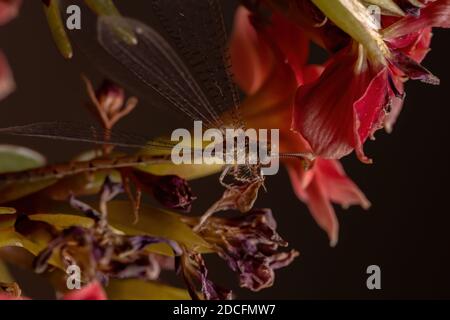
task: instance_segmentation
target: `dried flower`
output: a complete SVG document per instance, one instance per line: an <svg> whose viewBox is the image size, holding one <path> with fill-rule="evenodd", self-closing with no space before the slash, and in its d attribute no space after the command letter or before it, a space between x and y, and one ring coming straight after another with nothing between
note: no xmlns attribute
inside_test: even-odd
<svg viewBox="0 0 450 320"><path fill-rule="evenodd" d="M232 210L237 210L242 213L246 213L250 211L253 207L258 195L259 190L263 185L263 181L257 180L252 182L239 185L231 186L227 189L226 189L221 198L212 205L202 216L199 220L198 224L195 226L195 230L199 230L208 218L214 214L221 211Z"/></svg>
<svg viewBox="0 0 450 320"><path fill-rule="evenodd" d="M147 251L146 247L151 244L164 242L171 246L176 254L182 253L177 243L161 238L144 235L138 236L127 236L109 226L107 219L106 203L122 191L121 187L107 179L101 195L100 212L86 204L72 197L70 201L71 205L95 221L94 226L90 228L76 227L76 226L65 229L49 243L47 248L37 256L34 263L36 272L42 272L46 270L48 261L55 252L59 252L66 267L76 263L82 270L83 280L88 282L96 280L106 283L110 277L119 279L138 278L148 280L158 279L160 272L160 266L155 256Z"/></svg>
<svg viewBox="0 0 450 320"><path fill-rule="evenodd" d="M139 170L133 170L130 174L131 179L141 188L154 196L154 198L164 206L170 209L178 209L189 212L193 202L196 198L192 193L192 191L186 180L175 175L158 176Z"/></svg>
<svg viewBox="0 0 450 320"><path fill-rule="evenodd" d="M208 271L202 257L199 253L183 248L183 254L179 257L178 266L179 273L181 273L185 281L192 299L199 300L232 300L232 292L219 286L207 279ZM198 286L200 286L200 291L203 295L198 294Z"/></svg>
<svg viewBox="0 0 450 320"><path fill-rule="evenodd" d="M89 107L100 120L104 128L108 130L112 129L117 122L134 110L138 102L137 98L131 97L126 100L124 91L121 87L109 80L105 80L99 88L100 89L94 90L91 82L87 78L83 76L87 91L91 101L90 102ZM108 136L106 136L104 140L108 141Z"/></svg>
<svg viewBox="0 0 450 320"><path fill-rule="evenodd" d="M289 265L299 253L293 249L289 252L278 252L279 247L286 247L288 244L280 237L276 231L276 223L273 217L270 209L255 209L245 215L235 218L224 218L212 217L207 219L197 233L213 246L218 255L226 261L231 269L239 274L240 282L241 287L245 287L253 291L258 291L273 285L275 277L275 270ZM198 223L198 219L188 218L185 220L193 226Z"/></svg>

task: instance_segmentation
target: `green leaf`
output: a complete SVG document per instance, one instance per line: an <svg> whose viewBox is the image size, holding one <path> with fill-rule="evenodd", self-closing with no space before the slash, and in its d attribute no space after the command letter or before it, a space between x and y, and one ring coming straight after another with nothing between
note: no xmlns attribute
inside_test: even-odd
<svg viewBox="0 0 450 320"><path fill-rule="evenodd" d="M14 208L0 207L0 215L11 215L16 213L16 210Z"/></svg>
<svg viewBox="0 0 450 320"><path fill-rule="evenodd" d="M8 145L0 145L0 174L3 173L16 172L41 167L46 164L46 160L44 156L33 150L24 147Z"/></svg>
<svg viewBox="0 0 450 320"><path fill-rule="evenodd" d="M91 10L95 12L98 16L121 16L119 11L112 0L85 0L85 2ZM117 34L122 40L128 44L133 45L137 44L137 39L132 30L127 28L123 26L113 26Z"/></svg>
<svg viewBox="0 0 450 320"><path fill-rule="evenodd" d="M106 289L107 294L109 299L114 300L191 300L188 291L183 289L172 287L155 281L149 282L138 280L112 280Z"/></svg>
<svg viewBox="0 0 450 320"><path fill-rule="evenodd" d="M154 164L146 166L139 166L135 168L155 175L176 175L187 180L192 180L212 175L221 172L223 168L223 164L206 165L208 164L185 164L177 165L173 163L166 163L162 164ZM171 150L157 150L145 149L140 152L140 154L145 155L166 155L171 154ZM159 139L162 141L167 140L169 144L171 141L164 136ZM200 141L204 146L208 145L208 142ZM190 145L194 145L195 141L193 139ZM187 141L186 147L190 147Z"/></svg>
<svg viewBox="0 0 450 320"><path fill-rule="evenodd" d="M121 15L120 14L117 8L114 4L112 0L85 0L85 3L98 15L114 15L116 16Z"/></svg>
<svg viewBox="0 0 450 320"><path fill-rule="evenodd" d="M61 17L59 0L51 0L49 6L44 4L44 10L50 29L52 36L57 47L60 52L64 58L69 59L73 57L73 51L72 46L65 30L65 27Z"/></svg>
<svg viewBox="0 0 450 320"><path fill-rule="evenodd" d="M7 145L0 145L0 173L6 173L15 172L32 169L44 166L46 164L46 160L42 155L35 151L24 147ZM55 182L55 179L46 179L32 182L26 181L13 182L9 181L0 182L0 203L4 203L16 200L23 197L41 190L47 187Z"/></svg>

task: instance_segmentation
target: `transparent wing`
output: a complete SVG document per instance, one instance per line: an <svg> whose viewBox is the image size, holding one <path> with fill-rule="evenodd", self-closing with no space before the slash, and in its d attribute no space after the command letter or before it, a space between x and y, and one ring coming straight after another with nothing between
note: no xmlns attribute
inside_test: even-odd
<svg viewBox="0 0 450 320"><path fill-rule="evenodd" d="M160 150L169 150L178 142L173 142L169 140L159 139L150 139L140 136L115 130L113 131L104 129L94 125L72 122L43 122L0 129L0 134L45 138L49 139L84 142L103 145L107 144L121 147L143 149Z"/></svg>
<svg viewBox="0 0 450 320"><path fill-rule="evenodd" d="M202 37L208 45L206 49L199 47L197 52L192 53L180 51L188 56L183 61L167 41L152 28L138 21L120 17L100 17L98 23L98 40L102 47L113 57L135 75L144 84L164 97L175 109L184 113L192 119L203 121L206 126L213 127L221 127L227 125L221 117L222 113L231 109L233 116L239 104L237 91L229 73L229 68L226 51L226 36L225 31L221 32L221 37L214 34L209 35L196 35L195 39ZM137 44L127 43L117 36L116 28L131 29L136 34ZM193 1L174 2L182 8L187 8L191 2L193 6L198 7L198 3L207 4L209 8L214 1ZM179 30L181 38L190 38L191 34L188 29ZM207 21L203 19L203 28L213 30L211 26L212 21ZM202 13L195 19L208 15L203 7ZM181 11L176 12L180 17L187 18ZM167 1L164 6L173 6L172 2ZM178 29L184 26L180 24L172 28ZM223 22L221 17L213 18ZM220 39L220 43L212 43ZM160 3L156 0L155 7ZM234 115L233 122L238 117Z"/></svg>
<svg viewBox="0 0 450 320"><path fill-rule="evenodd" d="M219 0L151 0L154 12L177 50L181 55L205 92L212 105L221 112L230 111L234 113L234 120L241 122L238 112L239 102L239 92L235 84L231 70L231 61L228 48L228 38L221 5Z"/></svg>

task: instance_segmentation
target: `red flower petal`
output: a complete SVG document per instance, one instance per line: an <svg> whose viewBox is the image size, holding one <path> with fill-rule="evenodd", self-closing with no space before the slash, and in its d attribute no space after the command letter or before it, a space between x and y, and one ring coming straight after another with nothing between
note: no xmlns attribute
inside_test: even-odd
<svg viewBox="0 0 450 320"><path fill-rule="evenodd" d="M21 297L16 297L6 294L0 294L0 301L5 300L27 300L27 298Z"/></svg>
<svg viewBox="0 0 450 320"><path fill-rule="evenodd" d="M312 65L306 65L306 58L302 55L307 53L308 45L304 44L295 46L296 50L291 50L292 39L301 39L300 35L296 36L281 32L283 24L275 18L279 25L260 29L256 32L253 26L240 34L241 38L234 37L231 44L231 48L237 49L231 57L236 59L250 53L248 57L249 63L243 66L241 70L235 70L238 83L260 83L252 87L255 92L246 99L243 106L243 114L250 127L259 128L280 128L280 152L309 152L310 148L307 142L298 134L292 132L288 126L292 116L291 107L293 103L293 96L299 84L307 84L316 81L324 70L324 66ZM330 239L330 245L336 245L339 227L331 201L338 203L346 207L353 204L359 204L365 208L369 206L369 202L358 188L346 175L338 162L318 159L311 170L305 171L299 162L291 159L286 159L282 162L287 166L293 187L300 200L306 202L315 220L327 233ZM262 72L261 62L266 60L268 56L272 56L270 64L274 68L270 73ZM252 72L258 75L266 74L268 78L264 81L249 81ZM233 41L242 41L254 47L246 48L240 44L235 46ZM237 51L245 49L249 51L240 53ZM295 33L300 30L295 27ZM294 57L297 51L299 57ZM266 50L271 51L268 55ZM301 40L298 44L305 42ZM265 45L260 44L265 41Z"/></svg>
<svg viewBox="0 0 450 320"><path fill-rule="evenodd" d="M271 73L281 62L288 65L293 70L297 77L299 83L303 82L302 74L302 69L307 62L309 51L309 41L300 28L285 19L278 14L274 13L270 19L270 23L262 25L248 10L243 7L239 7L236 13L234 25L234 31L231 40L230 50L233 63L233 69L237 82L246 93L251 94L257 91L269 77Z"/></svg>
<svg viewBox="0 0 450 320"><path fill-rule="evenodd" d="M251 94L258 90L267 78L273 67L274 59L268 46L260 37L253 26L250 20L251 14L247 9L241 6L237 9L234 22L233 33L230 42L230 51L235 79L238 84L247 94Z"/></svg>
<svg viewBox="0 0 450 320"><path fill-rule="evenodd" d="M17 16L22 0L0 0L0 25L4 25Z"/></svg>
<svg viewBox="0 0 450 320"><path fill-rule="evenodd" d="M432 2L431 2L425 7L420 10L420 14L418 17L412 16L407 16L401 19L390 26L383 32L386 38L390 39L395 38L416 32L429 27L435 27L450 28L450 0L437 0Z"/></svg>
<svg viewBox="0 0 450 320"><path fill-rule="evenodd" d="M352 205L360 205L366 209L370 207L370 203L358 187L346 175L340 163L335 160L331 160L317 159L313 168L306 172L296 162L289 162L287 166L294 189L298 197L307 204L313 217L320 227L327 232L331 246L336 246L338 239L339 224L333 207L332 202L337 203L346 208ZM306 180L309 184L304 184Z"/></svg>
<svg viewBox="0 0 450 320"><path fill-rule="evenodd" d="M335 160L328 160L318 159L315 164L316 168L315 167L317 177L321 182L329 199L335 203L337 203L346 208L353 205L359 205L365 209L368 209L371 205L369 201L366 197L353 181L347 176L340 162Z"/></svg>
<svg viewBox="0 0 450 320"><path fill-rule="evenodd" d="M0 52L0 100L1 100L5 98L14 91L15 87L15 83L10 69L6 58L3 54L4 53Z"/></svg>
<svg viewBox="0 0 450 320"><path fill-rule="evenodd" d="M303 74L303 67L307 64L309 53L309 40L301 29L297 26L275 12L271 18L270 27L266 29L268 37L281 52L284 58L284 62L290 66L296 75L297 81L299 83L304 83Z"/></svg>
<svg viewBox="0 0 450 320"><path fill-rule="evenodd" d="M391 100L389 113L386 115L385 120L384 126L386 131L390 134L393 130L394 125L398 118L400 114L404 104L404 100L403 97L397 97L394 95L392 95ZM404 93L404 81L402 77L393 77L394 84L397 89L400 93Z"/></svg>
<svg viewBox="0 0 450 320"><path fill-rule="evenodd" d="M366 163L370 163L373 161L366 157L363 150L363 144L369 136L373 136L374 132L383 127L385 112L384 108L386 105L388 97L388 69L383 69L371 80L364 94L354 105L354 139L355 145L354 147L357 155L360 160Z"/></svg>
<svg viewBox="0 0 450 320"><path fill-rule="evenodd" d="M338 239L339 223L338 223L335 212L331 203L326 196L326 193L323 187L317 179L310 179L310 182L306 187L304 183L304 175L305 173L299 164L293 166L291 162L287 167L295 193L300 200L306 203L316 223L327 233L330 242L330 246L336 246Z"/></svg>
<svg viewBox="0 0 450 320"><path fill-rule="evenodd" d="M410 57L418 63L422 62L425 57L430 50L430 47L432 35L432 29L431 27L393 39L388 40L389 46L393 49L398 50L402 52Z"/></svg>
<svg viewBox="0 0 450 320"><path fill-rule="evenodd" d="M94 282L84 287L79 290L75 290L67 294L63 297L63 300L104 300L108 299L101 285L97 282Z"/></svg>
<svg viewBox="0 0 450 320"><path fill-rule="evenodd" d="M292 129L300 134L308 141L316 155L323 158L334 159L341 158L356 149L358 157L365 162L371 162L365 156L361 145L379 127L383 109L386 100L387 90L387 69L384 68L377 72L366 62L365 58L355 52L354 48L345 48L335 55L331 60L320 78L311 84L300 87L297 93L293 117Z"/></svg>

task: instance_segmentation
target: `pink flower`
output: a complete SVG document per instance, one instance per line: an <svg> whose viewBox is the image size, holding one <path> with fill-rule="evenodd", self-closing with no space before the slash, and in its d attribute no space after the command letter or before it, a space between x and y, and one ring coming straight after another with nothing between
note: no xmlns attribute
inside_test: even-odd
<svg viewBox="0 0 450 320"><path fill-rule="evenodd" d="M242 113L249 127L258 128L280 128L280 152L308 152L312 149L302 136L290 130L295 94L298 87L316 80L323 71L323 66L307 65L309 41L300 28L274 13L270 21L262 21L241 6L236 13L234 31L231 43L231 52L236 80L249 96L243 104ZM327 160L318 158L307 171L299 160L291 159L284 161L290 175L294 191L299 198L307 204L315 221L327 232L331 245L336 245L338 238L338 222L332 204L334 202L346 207L350 205L360 205L365 208L369 207L370 203L359 189L345 174L341 166L337 160Z"/></svg>
<svg viewBox="0 0 450 320"><path fill-rule="evenodd" d="M358 157L365 162L371 162L364 154L362 146L366 139L382 126L389 87L388 80L388 71L383 68L378 68L370 64L365 58L360 46L356 44L340 51L331 58L321 76L315 81L298 89L293 116L292 128L304 137L310 144L314 154L327 159L338 159L356 150Z"/></svg>
<svg viewBox="0 0 450 320"><path fill-rule="evenodd" d="M15 87L15 84L12 73L10 69L6 58L2 52L0 50L0 100L3 100L5 98L14 91Z"/></svg>
<svg viewBox="0 0 450 320"><path fill-rule="evenodd" d="M352 180L346 175L342 166L338 160L327 160L318 158L312 170L304 171L301 167L290 164L287 165L288 170L294 190L299 198L307 204L315 220L320 227L326 231L330 240L330 245L334 247L337 243L339 234L339 226L332 203L337 203L346 208L352 205L359 205L366 209L370 208L370 203L365 196Z"/></svg>
<svg viewBox="0 0 450 320"><path fill-rule="evenodd" d="M0 50L0 100L2 100L15 90L15 85L13 77L6 58ZM0 26L4 25L17 16L19 8L21 4L21 0L0 0Z"/></svg>
<svg viewBox="0 0 450 320"><path fill-rule="evenodd" d="M22 0L0 0L0 26L6 24L17 16Z"/></svg>
<svg viewBox="0 0 450 320"><path fill-rule="evenodd" d="M407 79L419 80L433 84L438 84L439 80L420 64L429 49L431 34L431 27L448 27L450 23L450 0L437 0L433 1L423 1L423 7L408 10L418 16L407 15L402 18L391 19L383 17L384 29L380 31L379 52L375 54L348 35L347 38L335 37L337 26L324 18L324 24L304 28L313 34L312 38L331 52L331 56L321 77L305 86L299 88L296 97L292 128L306 139L317 156L329 159L339 159L355 150L358 157L362 162L371 163L370 159L364 154L363 145L368 138L372 137L377 130L384 127L391 129L402 107L404 95L403 84ZM279 1L286 4L284 15L301 27L312 23L297 11L310 2L301 0ZM328 38L338 39L330 47Z"/></svg>
<svg viewBox="0 0 450 320"><path fill-rule="evenodd" d="M74 290L64 295L63 300L107 300L107 297L101 285L97 282L93 282L78 290Z"/></svg>

